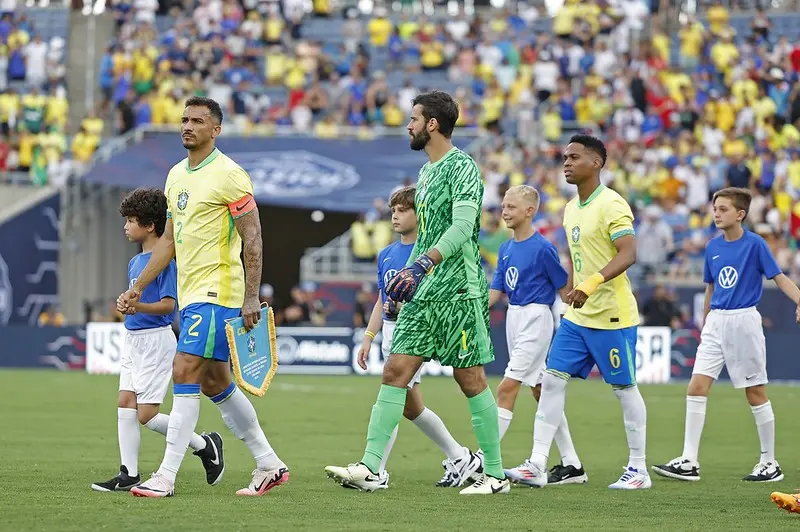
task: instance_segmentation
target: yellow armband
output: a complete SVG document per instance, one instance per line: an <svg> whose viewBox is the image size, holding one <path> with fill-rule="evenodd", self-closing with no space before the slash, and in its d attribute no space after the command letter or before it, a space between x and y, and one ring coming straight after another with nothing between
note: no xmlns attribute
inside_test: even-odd
<svg viewBox="0 0 800 532"><path fill-rule="evenodd" d="M605 282L603 275L598 272L592 275L576 286L575 289L582 292L587 295L587 297L592 295L596 291L599 286Z"/></svg>

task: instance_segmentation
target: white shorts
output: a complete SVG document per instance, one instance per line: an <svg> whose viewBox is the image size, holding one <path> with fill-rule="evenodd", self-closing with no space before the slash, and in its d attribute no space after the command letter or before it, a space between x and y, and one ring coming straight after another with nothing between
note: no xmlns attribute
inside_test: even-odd
<svg viewBox="0 0 800 532"><path fill-rule="evenodd" d="M766 364L766 349L761 316L754 306L745 309L727 310L711 310L701 333L701 339L692 373L708 376L717 379L723 367L726 367L734 388L740 389L768 383Z"/></svg>
<svg viewBox="0 0 800 532"><path fill-rule="evenodd" d="M381 348L384 361L387 360L390 355L391 344L392 338L396 324L396 322L384 320L382 328L382 339ZM411 389L417 384L421 383L421 377L423 363L410 381L407 386L408 389Z"/></svg>
<svg viewBox="0 0 800 532"><path fill-rule="evenodd" d="M551 308L547 305L534 303L522 306L509 305L506 320L506 333L509 357L509 363L503 376L533 387L541 383L547 359L548 350L552 340L554 324Z"/></svg>
<svg viewBox="0 0 800 532"><path fill-rule="evenodd" d="M161 404L167 392L172 375L173 363L177 347L177 341L171 326L161 328L127 331L125 336L121 359L121 366L119 391L131 391L135 393L139 404Z"/></svg>

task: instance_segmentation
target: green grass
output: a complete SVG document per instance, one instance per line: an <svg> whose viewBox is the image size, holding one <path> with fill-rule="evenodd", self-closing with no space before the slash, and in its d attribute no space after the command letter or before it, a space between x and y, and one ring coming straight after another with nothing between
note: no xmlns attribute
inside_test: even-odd
<svg viewBox="0 0 800 532"><path fill-rule="evenodd" d="M116 378L76 373L0 371L0 450L1 530L251 530L434 530L457 529L547 530L659 528L663 530L798 530L800 519L777 509L768 498L772 490L788 491L800 485L797 438L800 433L800 418L796 416L799 388L772 386L770 392L777 419L777 451L788 480L773 485L747 485L739 481L757 461L759 448L752 416L742 393L722 384L712 392L701 453L704 480L687 484L656 478L650 491L614 492L605 487L619 476L628 456L618 402L607 386L597 382L576 382L569 386L567 409L575 444L590 477L589 485L554 487L538 490L516 487L505 497L461 497L456 490L432 487L442 474L440 452L412 425L404 420L390 465L391 489L371 494L341 489L324 477L323 466L357 461L362 454L367 422L379 383L378 378L278 376L267 396L253 399L268 438L291 471L291 482L262 498L238 498L233 492L249 482L253 462L246 447L226 430L216 408L204 399L198 430L219 430L226 439L227 470L221 485L207 487L199 460L187 453L174 498L158 500L138 498L122 493L95 493L88 488L91 482L111 478L118 466L116 435ZM662 463L682 452L684 385L642 387L648 407L648 463ZM421 386L428 406L440 414L458 440L475 448L466 402L451 379L426 378ZM530 454L534 404L526 394L518 400L515 419L502 445L505 465L515 466ZM164 438L143 428L139 470L145 473L156 470L164 449Z"/></svg>

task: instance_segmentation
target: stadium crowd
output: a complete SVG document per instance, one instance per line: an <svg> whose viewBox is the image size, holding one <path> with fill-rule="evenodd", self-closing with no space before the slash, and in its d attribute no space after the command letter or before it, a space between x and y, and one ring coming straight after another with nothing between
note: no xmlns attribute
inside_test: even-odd
<svg viewBox="0 0 800 532"><path fill-rule="evenodd" d="M0 168L31 169L38 183L44 181L43 162L55 175L66 155L79 163L89 161L110 121L118 134L143 124L177 124L186 97L202 93L219 101L237 129L268 135L281 125L329 139L344 134L342 126L352 126L365 135L375 128L404 126L412 97L423 89L440 88L455 92L462 108L459 126L487 132L471 149L483 169L486 186L482 246L487 267L493 266L498 247L508 236L498 215L504 188L523 183L535 185L543 197L537 224L541 232L566 249L565 235L559 224L562 209L572 192L559 171L559 150L570 133L581 130L595 131L607 141L610 156L602 179L630 199L636 210L640 245L640 277L667 264L666 275L676 278L696 274L705 241L714 233L707 202L712 192L727 185L751 187L755 196L748 220L752 229L766 237L786 272L800 273L800 255L794 252L800 231L800 88L800 45L777 33L766 11L755 12L748 30L735 33L727 7L713 2L700 17L682 16L679 29L666 15L652 16L648 3L638 0L567 0L545 25L546 11L524 4L477 14L463 12L441 19L405 13L391 16L379 5L368 17L351 7L337 23L338 35L322 37L307 30L315 19L331 21L340 17L328 0L315 0L310 14L300 0L190 0L172 5L169 25L156 23L157 2L121 0L110 4L117 19L117 37L102 56L98 78L105 99L98 112L87 117L68 149L64 132L68 107L64 86L63 41L42 42L22 11L4 14L0 23L0 84L10 85L0 96ZM353 225L353 252L358 259L369 260L392 238L383 197Z"/></svg>

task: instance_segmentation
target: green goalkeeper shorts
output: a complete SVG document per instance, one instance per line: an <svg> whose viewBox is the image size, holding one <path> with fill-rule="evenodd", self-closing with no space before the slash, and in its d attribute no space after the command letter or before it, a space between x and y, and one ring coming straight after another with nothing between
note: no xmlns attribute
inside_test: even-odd
<svg viewBox="0 0 800 532"><path fill-rule="evenodd" d="M427 360L432 359L438 360L442 365L457 368L464 368L487 364L494 360L494 353L490 337L488 300L484 298L456 301L422 301L414 300L404 304L399 314L396 327L392 338L391 353L419 356Z"/></svg>

